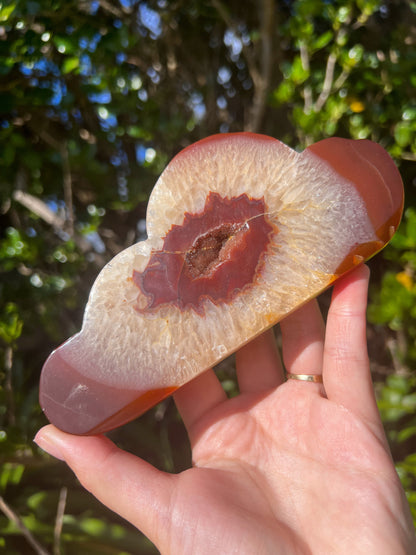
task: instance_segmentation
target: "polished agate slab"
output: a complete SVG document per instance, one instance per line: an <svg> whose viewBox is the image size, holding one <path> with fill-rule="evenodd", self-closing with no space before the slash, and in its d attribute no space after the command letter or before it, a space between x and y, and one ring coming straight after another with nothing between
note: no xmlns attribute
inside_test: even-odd
<svg viewBox="0 0 416 555"><path fill-rule="evenodd" d="M403 186L397 167L381 146L366 140L326 139L298 153L277 140L262 135L238 133L213 136L191 145L176 156L161 175L150 197L147 216L148 239L121 252L101 271L91 291L81 331L52 353L44 365L40 385L40 404L49 420L64 431L76 434L95 434L110 430L135 418L196 376L217 363L331 285L336 279L376 253L388 243L398 226L403 209Z"/></svg>

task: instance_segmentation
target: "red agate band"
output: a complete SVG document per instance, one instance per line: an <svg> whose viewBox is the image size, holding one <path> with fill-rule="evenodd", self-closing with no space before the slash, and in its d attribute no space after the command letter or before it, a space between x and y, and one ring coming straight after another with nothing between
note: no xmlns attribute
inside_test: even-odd
<svg viewBox="0 0 416 555"><path fill-rule="evenodd" d="M329 138L309 146L306 151L312 152L324 160L340 175L352 182L366 204L366 209L374 230L381 242L363 250L363 254L365 258L381 249L391 239L399 224L402 216L404 198L402 181L401 176L391 157L379 144L366 140L356 140L336 138Z"/></svg>
<svg viewBox="0 0 416 555"><path fill-rule="evenodd" d="M50 355L45 364L41 376L39 398L40 404L49 421L62 430L69 433L81 435L89 435L103 433L129 422L174 392L178 386L144 389L138 389L108 385L84 374L65 358L64 354L68 344L64 344ZM97 367L97 374L102 370Z"/></svg>
<svg viewBox="0 0 416 555"><path fill-rule="evenodd" d="M147 298L148 304L146 308L136 307L141 312L152 311L163 305L174 305L181 309L192 308L199 313L203 312L203 300L208 299L215 303L229 302L238 292L254 283L261 270L266 252L272 235L277 233L277 228L269 222L264 198L255 199L243 194L237 197L225 198L216 193L209 193L203 212L194 214L186 213L182 225L173 225L165 237L162 250L152 253L147 266L143 272L133 271L133 281Z"/></svg>

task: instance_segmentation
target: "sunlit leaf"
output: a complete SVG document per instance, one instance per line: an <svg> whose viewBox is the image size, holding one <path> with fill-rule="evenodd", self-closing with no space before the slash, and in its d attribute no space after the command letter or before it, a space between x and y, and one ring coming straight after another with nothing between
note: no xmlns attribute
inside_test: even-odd
<svg viewBox="0 0 416 555"><path fill-rule="evenodd" d="M73 57L66 57L62 65L62 72L63 74L67 74L79 68L79 58L75 56L71 56Z"/></svg>

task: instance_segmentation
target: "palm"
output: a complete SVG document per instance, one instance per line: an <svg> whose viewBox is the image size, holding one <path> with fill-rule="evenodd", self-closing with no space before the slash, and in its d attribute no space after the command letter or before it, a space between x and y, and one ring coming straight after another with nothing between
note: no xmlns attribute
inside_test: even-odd
<svg viewBox="0 0 416 555"><path fill-rule="evenodd" d="M270 333L264 334L236 353L236 365L240 394L229 401L214 373L209 370L176 392L175 400L187 428L193 451L193 468L177 475L164 474L139 459L118 449L104 437L74 437L47 426L37 437L40 445L68 463L85 486L104 503L142 530L164 554L202 555L210 553L238 554L355 553L396 555L416 552L416 542L409 510L391 459L375 402L366 350L365 319L367 272L361 267L337 285L328 317L326 333L316 303L310 303L281 323L284 365L290 373L323 374L324 385L291 380L283 384L283 366Z"/></svg>
<svg viewBox="0 0 416 555"><path fill-rule="evenodd" d="M389 544L397 522L392 522L391 509L400 516L403 502L400 486L381 440L352 415L319 395L318 391L304 396L304 384L288 383L260 399L247 395L221 405L196 426L201 430L193 449L195 467L177 477L174 511L180 516L181 523L168 538L169 545L162 551L168 553L248 553L360 553L356 537L351 537L351 528L359 530L362 553L399 553L397 543ZM201 545L202 536L207 550L196 549L195 544ZM390 494L380 501L379 490ZM182 552L185 540L191 548ZM199 516L195 527L195 513Z"/></svg>

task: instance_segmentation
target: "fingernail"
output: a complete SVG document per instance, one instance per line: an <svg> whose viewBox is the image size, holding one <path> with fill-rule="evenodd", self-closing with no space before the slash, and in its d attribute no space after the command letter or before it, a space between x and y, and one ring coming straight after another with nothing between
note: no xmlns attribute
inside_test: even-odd
<svg viewBox="0 0 416 555"><path fill-rule="evenodd" d="M65 458L62 453L59 443L59 439L54 434L53 430L49 430L48 428L44 428L39 431L36 435L33 441L44 451L56 458L63 461Z"/></svg>

